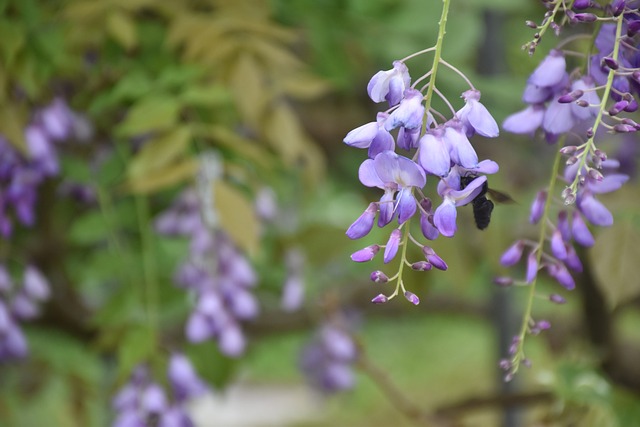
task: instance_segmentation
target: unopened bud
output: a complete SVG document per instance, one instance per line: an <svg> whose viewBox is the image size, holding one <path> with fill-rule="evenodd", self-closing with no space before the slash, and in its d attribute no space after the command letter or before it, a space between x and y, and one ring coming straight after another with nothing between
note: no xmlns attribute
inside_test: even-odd
<svg viewBox="0 0 640 427"><path fill-rule="evenodd" d="M511 277L501 276L500 277L496 277L493 279L493 283L498 286L503 287L508 287L512 285L513 285L514 281Z"/></svg>
<svg viewBox="0 0 640 427"><path fill-rule="evenodd" d="M624 124L617 124L613 126L613 131L619 133L628 133L637 131L637 129L633 126L628 125Z"/></svg>
<svg viewBox="0 0 640 427"><path fill-rule="evenodd" d="M576 105L580 107L585 108L590 106L589 102L588 102L585 100L580 99L575 102Z"/></svg>
<svg viewBox="0 0 640 427"><path fill-rule="evenodd" d="M380 304L385 303L389 300L388 299L384 294L380 294L373 298L371 302L375 304Z"/></svg>
<svg viewBox="0 0 640 427"><path fill-rule="evenodd" d="M413 263L411 266L412 269L416 271L427 271L432 269L432 265L429 262L425 261L420 261Z"/></svg>
<svg viewBox="0 0 640 427"><path fill-rule="evenodd" d="M572 154L576 152L578 148L577 146L567 146L563 147L559 150L561 154L563 154L567 155Z"/></svg>
<svg viewBox="0 0 640 427"><path fill-rule="evenodd" d="M575 164L578 160L578 157L576 156L572 156L568 158L565 163L567 166Z"/></svg>
<svg viewBox="0 0 640 427"><path fill-rule="evenodd" d="M535 29L538 27L536 23L532 21L528 20L524 24L530 28Z"/></svg>
<svg viewBox="0 0 640 427"><path fill-rule="evenodd" d="M557 304L564 304L566 303L566 299L563 297L557 294L550 294L549 296L549 300Z"/></svg>
<svg viewBox="0 0 640 427"><path fill-rule="evenodd" d="M389 281L388 276L383 272L379 270L378 270L371 273L370 278L373 282L378 283L385 283Z"/></svg>
<svg viewBox="0 0 640 427"><path fill-rule="evenodd" d="M589 177L590 178L594 180L599 182L603 180L604 178L603 174L597 170L595 169L589 169L588 173Z"/></svg>
<svg viewBox="0 0 640 427"><path fill-rule="evenodd" d="M614 58L610 57L603 57L601 61L601 66L605 66L611 69L612 70L616 70L620 67L618 63Z"/></svg>
<svg viewBox="0 0 640 427"><path fill-rule="evenodd" d="M575 0L573 4L573 8L579 10L581 10L586 9L590 7L591 1L589 0Z"/></svg>
<svg viewBox="0 0 640 427"><path fill-rule="evenodd" d="M406 291L404 294L405 298L410 302L415 305L418 305L420 301L417 295L413 294L412 292Z"/></svg>

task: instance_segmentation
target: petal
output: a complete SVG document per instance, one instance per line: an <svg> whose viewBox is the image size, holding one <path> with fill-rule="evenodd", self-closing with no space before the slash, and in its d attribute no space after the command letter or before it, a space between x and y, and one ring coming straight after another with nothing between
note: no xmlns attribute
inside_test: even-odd
<svg viewBox="0 0 640 427"><path fill-rule="evenodd" d="M573 216L572 227L572 231L575 241L579 244L585 247L589 247L594 245L595 241L593 236L587 226L582 217L578 211L574 211Z"/></svg>
<svg viewBox="0 0 640 427"><path fill-rule="evenodd" d="M553 255L559 260L563 260L567 258L567 250L561 231L557 229L552 233L551 244L551 250Z"/></svg>
<svg viewBox="0 0 640 427"><path fill-rule="evenodd" d="M442 139L430 133L426 133L419 141L419 162L426 172L434 175L443 177L448 175L450 168L450 156L446 145Z"/></svg>
<svg viewBox="0 0 640 427"><path fill-rule="evenodd" d="M473 169L474 173L485 174L494 174L499 171L499 167L498 163L492 160L486 159L478 163L477 167Z"/></svg>
<svg viewBox="0 0 640 427"><path fill-rule="evenodd" d="M398 251L400 241L402 237L401 229L394 229L390 235L389 239L386 245L384 253L384 257L383 259L385 264L390 262L396 255Z"/></svg>
<svg viewBox="0 0 640 427"><path fill-rule="evenodd" d="M529 77L528 82L535 85L543 87L548 87L553 86L561 82L566 70L566 61L561 51L553 49L549 53Z"/></svg>
<svg viewBox="0 0 640 427"><path fill-rule="evenodd" d="M395 143L392 135L382 127L379 127L376 136L371 143L369 147L368 155L370 158L374 158L380 153L384 151L393 151L395 147Z"/></svg>
<svg viewBox="0 0 640 427"><path fill-rule="evenodd" d="M553 93L552 89L549 87L543 87L528 83L523 93L522 101L528 104L535 104L544 103L552 97Z"/></svg>
<svg viewBox="0 0 640 427"><path fill-rule="evenodd" d="M380 200L379 208L380 212L378 220L378 226L383 227L389 223L390 223L393 218L394 214L394 204L395 190L387 190Z"/></svg>
<svg viewBox="0 0 640 427"><path fill-rule="evenodd" d="M368 148L375 137L377 136L379 127L378 123L374 122L370 122L361 126L350 131L343 140L345 144L358 148Z"/></svg>
<svg viewBox="0 0 640 427"><path fill-rule="evenodd" d="M444 136L446 142L448 142L451 148L451 155L453 162L469 169L477 167L478 163L478 157L473 147L464 133L453 127L447 127Z"/></svg>
<svg viewBox="0 0 640 427"><path fill-rule="evenodd" d="M544 115L542 126L545 131L555 135L565 133L571 130L575 123L571 108L571 104L558 103L558 97L554 97L554 99L550 102Z"/></svg>
<svg viewBox="0 0 640 427"><path fill-rule="evenodd" d="M361 216L350 226L346 232L346 235L351 239L358 239L367 235L371 230L374 224L375 216L378 209L376 203L371 203Z"/></svg>
<svg viewBox="0 0 640 427"><path fill-rule="evenodd" d="M445 199L441 205L436 210L434 217L434 223L440 233L447 237L453 237L457 229L456 221L457 213L454 203L448 199Z"/></svg>
<svg viewBox="0 0 640 427"><path fill-rule="evenodd" d="M377 174L375 168L373 159L366 159L361 165L359 169L359 178L362 184L368 187L373 187L384 188L384 183Z"/></svg>
<svg viewBox="0 0 640 427"><path fill-rule="evenodd" d="M414 197L410 188L403 188L399 193L397 201L398 220L399 224L403 223L413 216L417 210L416 201Z"/></svg>
<svg viewBox="0 0 640 427"><path fill-rule="evenodd" d="M535 278L536 278L538 269L538 265L536 253L534 250L529 255L527 259L526 280L527 283L532 283Z"/></svg>
<svg viewBox="0 0 640 427"><path fill-rule="evenodd" d="M397 109L393 111L385 123L385 129L389 131L398 127L402 126L408 129L412 129L421 128L424 117L423 95L418 91L414 89L406 89L404 98Z"/></svg>
<svg viewBox="0 0 640 427"><path fill-rule="evenodd" d="M398 132L397 141L399 147L403 149L408 151L414 148L417 148L419 136L420 136L421 128L409 129L404 128L406 127L400 127Z"/></svg>
<svg viewBox="0 0 640 427"><path fill-rule="evenodd" d="M574 103L570 103L572 112L575 117L581 120L585 120L597 116L598 110L597 104L598 106L600 104L600 100L596 91L594 90L595 86L591 78L587 77L583 77L572 84L572 90L581 90L585 92L580 99L587 102L595 106L591 107L582 107Z"/></svg>
<svg viewBox="0 0 640 427"><path fill-rule="evenodd" d="M627 182L630 176L623 174L611 174L605 176L602 181L596 182L588 181L588 187L591 192L598 194L606 193L614 191L620 188L623 184Z"/></svg>
<svg viewBox="0 0 640 427"><path fill-rule="evenodd" d="M582 198L579 203L579 208L588 221L597 226L611 226L613 223L613 217L610 211L600 202L590 195L589 196Z"/></svg>
<svg viewBox="0 0 640 427"><path fill-rule="evenodd" d="M482 136L491 138L499 136L499 129L495 120L487 109L482 103L475 101L470 101L471 109L467 117L468 121L476 132Z"/></svg>
<svg viewBox="0 0 640 427"><path fill-rule="evenodd" d="M517 134L525 134L532 133L542 125L545 109L543 105L532 105L521 111L511 115L506 118L502 125L503 129L509 132Z"/></svg>
<svg viewBox="0 0 640 427"><path fill-rule="evenodd" d="M485 184L487 180L486 176L479 176L472 181L464 188L460 190L453 190L447 193L447 197L453 200L456 206L463 206L469 203L474 200L483 189Z"/></svg>

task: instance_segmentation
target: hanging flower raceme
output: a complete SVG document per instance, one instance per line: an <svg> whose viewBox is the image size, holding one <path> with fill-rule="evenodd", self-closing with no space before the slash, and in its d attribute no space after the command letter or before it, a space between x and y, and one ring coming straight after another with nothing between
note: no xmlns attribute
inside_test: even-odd
<svg viewBox="0 0 640 427"><path fill-rule="evenodd" d="M403 265L410 265L414 271L429 271L433 266L444 271L447 267L430 246L424 246L413 236L410 223L418 213L421 233L427 240L435 240L440 234L452 238L456 231L456 208L469 203L486 191L486 174L497 172L497 163L488 160L480 162L469 138L476 134L486 137L498 137L498 127L492 116L480 101L480 92L473 87L461 95L465 103L457 112L452 109L450 119L438 124L436 117L446 117L430 109L430 99L413 85L404 61L395 61L393 69L379 72L371 79L367 88L370 98L375 102L388 102L389 110L378 113L376 121L361 126L348 133L344 140L347 145L368 150L368 159L364 160L359 169L359 178L363 185L384 190L379 201L372 202L346 232L350 239L359 239L368 235L377 221L379 227L385 227L397 219L397 226L384 244L372 244L352 254L351 259L357 262L369 262L382 250L384 263L390 263L400 254L400 268L397 274L389 277L379 270L371 274L372 280L376 282L396 281L395 290L389 295L381 294L373 299L373 303L383 303L402 293L409 302L417 305L419 298L404 288L402 277ZM427 259L410 262L406 259L406 244L415 243ZM430 197L423 192L429 175L440 180L437 193ZM430 77L430 82L425 88L435 84L435 76L429 73L417 81ZM435 197L442 200L438 208L433 211ZM461 183L461 175L470 182L465 185ZM404 154L396 153L397 148Z"/></svg>

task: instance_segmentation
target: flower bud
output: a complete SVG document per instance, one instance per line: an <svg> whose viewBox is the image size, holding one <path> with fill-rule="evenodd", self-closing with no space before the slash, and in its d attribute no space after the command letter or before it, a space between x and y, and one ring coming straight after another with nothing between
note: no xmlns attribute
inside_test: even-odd
<svg viewBox="0 0 640 427"><path fill-rule="evenodd" d="M389 281L388 276L383 272L379 270L378 270L371 273L370 278L373 282L378 283L385 283Z"/></svg>
<svg viewBox="0 0 640 427"><path fill-rule="evenodd" d="M524 243L522 240L518 240L510 247L505 251L501 257L500 262L502 266L508 267L514 265L521 259L524 247Z"/></svg>
<svg viewBox="0 0 640 427"><path fill-rule="evenodd" d="M567 256L567 252L564 240L563 239L560 230L556 229L553 233L551 239L551 251L556 258L560 260L564 260Z"/></svg>
<svg viewBox="0 0 640 427"><path fill-rule="evenodd" d="M561 154L563 154L568 155L573 154L577 151L578 147L576 146L567 146L563 147L559 150Z"/></svg>
<svg viewBox="0 0 640 427"><path fill-rule="evenodd" d="M356 252L351 255L351 259L356 262L366 262L372 260L377 253L380 249L380 245L371 245Z"/></svg>
<svg viewBox="0 0 640 427"><path fill-rule="evenodd" d="M531 224L536 224L540 219L543 214L547 197L547 191L541 191L537 193L537 194L531 207L529 220Z"/></svg>
<svg viewBox="0 0 640 427"><path fill-rule="evenodd" d="M371 302L375 304L380 304L385 303L389 300L388 299L384 294L380 294L373 298Z"/></svg>
<svg viewBox="0 0 640 427"><path fill-rule="evenodd" d="M448 267L444 260L437 255L433 249L427 246L423 246L423 252L428 262L434 267L443 271L447 271Z"/></svg>
<svg viewBox="0 0 640 427"><path fill-rule="evenodd" d="M572 227L572 231L575 241L582 246L587 247L593 246L595 242L594 238L583 219L581 214L577 211L574 211L573 216Z"/></svg>
<svg viewBox="0 0 640 427"><path fill-rule="evenodd" d="M562 234L562 238L564 242L569 243L572 237L568 219L568 214L566 210L561 210L558 214L558 219L556 227L560 232Z"/></svg>
<svg viewBox="0 0 640 427"><path fill-rule="evenodd" d="M416 271L428 271L432 269L432 265L429 262L425 261L420 261L413 263L411 266L412 269Z"/></svg>
<svg viewBox="0 0 640 427"><path fill-rule="evenodd" d="M418 296L411 292L407 291L404 294L405 298L410 302L415 305L418 305L420 301L419 300Z"/></svg>
<svg viewBox="0 0 640 427"><path fill-rule="evenodd" d="M384 255L383 259L385 264L390 262L396 256L402 236L402 233L400 229L394 229L391 233L387 243L385 247Z"/></svg>
<svg viewBox="0 0 640 427"><path fill-rule="evenodd" d="M550 294L549 296L549 300L557 304L564 304L566 303L566 299L558 294Z"/></svg>
<svg viewBox="0 0 640 427"><path fill-rule="evenodd" d="M376 203L371 203L361 216L350 226L346 232L346 235L351 239L358 239L365 236L370 232L373 227L375 219L376 214L378 209Z"/></svg>
<svg viewBox="0 0 640 427"><path fill-rule="evenodd" d="M535 250L530 252L527 259L526 278L526 283L532 283L535 279L537 275L538 267L538 262Z"/></svg>
<svg viewBox="0 0 640 427"><path fill-rule="evenodd" d="M493 279L493 283L501 287L507 287L513 285L514 281L511 277L501 276L500 277L496 277Z"/></svg>

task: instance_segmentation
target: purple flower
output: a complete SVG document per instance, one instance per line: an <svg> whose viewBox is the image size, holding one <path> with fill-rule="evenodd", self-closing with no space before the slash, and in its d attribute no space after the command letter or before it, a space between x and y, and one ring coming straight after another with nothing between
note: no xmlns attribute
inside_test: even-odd
<svg viewBox="0 0 640 427"><path fill-rule="evenodd" d="M559 96L555 96L549 104L545 112L542 124L543 129L550 134L558 135L569 131L575 126L575 121L572 110L572 104L567 104L558 102Z"/></svg>
<svg viewBox="0 0 640 427"><path fill-rule="evenodd" d="M420 301L418 297L418 296L411 292L407 291L404 294L405 298L410 302L415 305L418 305Z"/></svg>
<svg viewBox="0 0 640 427"><path fill-rule="evenodd" d="M562 81L566 71L566 62L564 56L561 51L555 49L550 51L548 55L538 66L531 75L528 80L529 83L540 87L550 87L556 85Z"/></svg>
<svg viewBox="0 0 640 427"><path fill-rule="evenodd" d="M176 400L180 401L184 401L202 394L208 390L208 386L198 377L188 358L182 354L176 353L171 356L168 367L167 376L173 389Z"/></svg>
<svg viewBox="0 0 640 427"><path fill-rule="evenodd" d="M531 207L529 220L531 224L536 224L540 219L544 211L545 205L547 198L547 191L541 191L537 193L537 194Z"/></svg>
<svg viewBox="0 0 640 427"><path fill-rule="evenodd" d="M423 135L419 142L419 163L426 172L438 176L443 177L448 175L451 167L451 162L449 148L444 139L444 132L440 129L435 129L430 132Z"/></svg>
<svg viewBox="0 0 640 427"><path fill-rule="evenodd" d="M350 131L344 139L345 144L358 148L369 148L368 156L374 159L376 155L384 151L389 150L393 151L395 147L393 136L385 128L385 124L389 116L387 113L378 113L377 118L377 122L368 123Z"/></svg>
<svg viewBox="0 0 640 427"><path fill-rule="evenodd" d="M567 255L567 249L560 230L556 229L552 234L551 241L551 250L553 254L557 259L562 260L566 259Z"/></svg>
<svg viewBox="0 0 640 427"><path fill-rule="evenodd" d="M380 71L374 75L368 83L367 90L370 98L377 103L387 100L390 106L396 105L401 101L403 93L410 87L410 78L408 69L404 63L399 61L394 61L392 70Z"/></svg>
<svg viewBox="0 0 640 427"><path fill-rule="evenodd" d="M521 259L524 247L524 242L520 240L516 242L504 252L500 260L501 265L506 267L514 265Z"/></svg>
<svg viewBox="0 0 640 427"><path fill-rule="evenodd" d="M31 265L30 265L25 269L23 282L24 290L29 297L39 301L43 301L49 298L50 292L48 281L46 279L38 269Z"/></svg>
<svg viewBox="0 0 640 427"><path fill-rule="evenodd" d="M407 89L404 94L404 97L397 108L393 111L385 122L385 129L388 131L399 127L403 127L408 130L421 128L424 118L425 107L422 105L423 97L422 93L414 89Z"/></svg>
<svg viewBox="0 0 640 427"><path fill-rule="evenodd" d="M423 188L426 183L426 177L423 170L411 160L390 151L386 151L379 154L373 159L366 159L360 167L359 174L360 180L365 186L382 188L386 192L380 200L380 213L378 225L382 227L390 222L396 209L398 213L398 222L401 224L413 216L417 210L415 197L413 195L413 187ZM399 190L399 194L395 198L395 193Z"/></svg>
<svg viewBox="0 0 640 427"><path fill-rule="evenodd" d="M484 105L479 102L481 94L476 90L468 90L463 93L462 97L465 101L465 106L456 113L457 116L464 125L467 133L472 135L474 132L486 137L492 138L499 136L499 129L497 124L494 119Z"/></svg>
<svg viewBox="0 0 640 427"><path fill-rule="evenodd" d="M613 223L613 217L611 213L602 203L597 200L590 194L586 194L578 200L577 205L580 211L588 221L597 226L611 226Z"/></svg>
<svg viewBox="0 0 640 427"><path fill-rule="evenodd" d="M592 246L595 242L593 235L592 235L582 217L578 211L574 211L573 214L572 229L572 233L574 238L577 243L583 246L588 247Z"/></svg>

